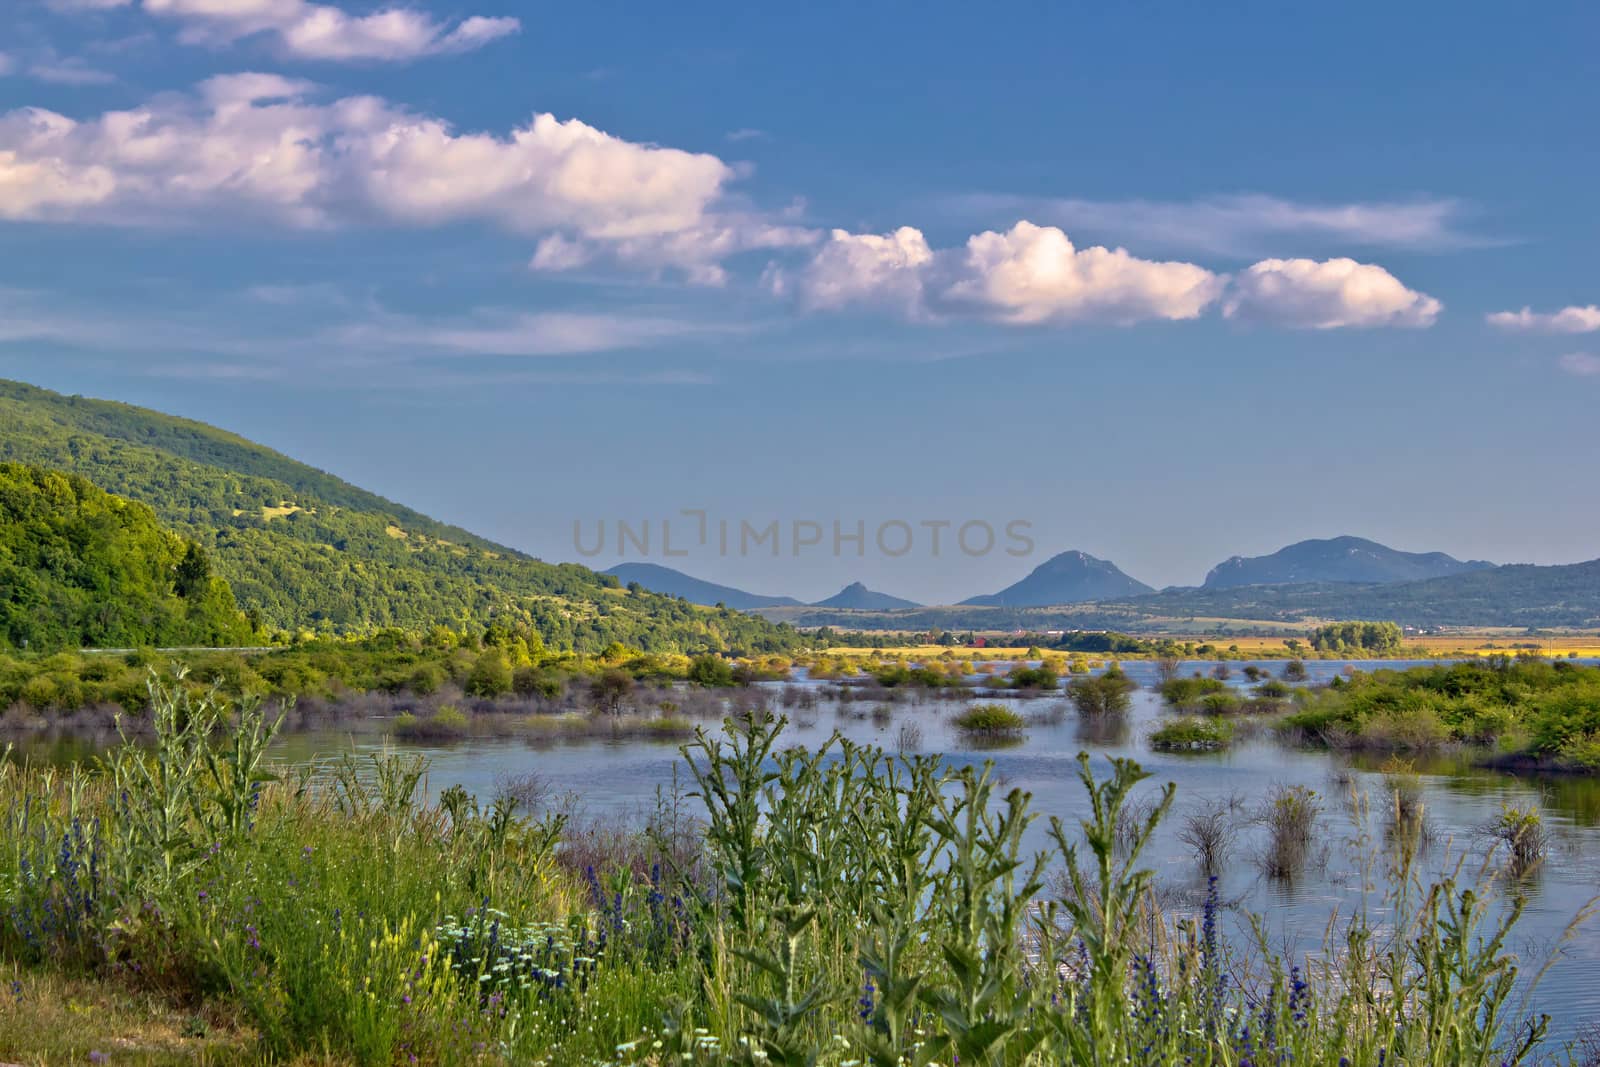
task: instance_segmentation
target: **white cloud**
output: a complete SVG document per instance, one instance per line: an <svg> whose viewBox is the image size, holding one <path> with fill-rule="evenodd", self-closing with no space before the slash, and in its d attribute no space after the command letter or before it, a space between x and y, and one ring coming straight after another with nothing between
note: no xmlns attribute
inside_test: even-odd
<svg viewBox="0 0 1600 1067"><path fill-rule="evenodd" d="M11 75L24 75L38 81L56 85L79 86L106 84L116 80L114 76L91 66L80 57L62 57L49 47L26 49L23 54L0 52L0 77Z"/></svg>
<svg viewBox="0 0 1600 1067"><path fill-rule="evenodd" d="M387 7L366 15L352 15L338 7L301 0L142 0L142 9L150 15L175 20L180 27L179 36L184 43L218 46L260 34L270 35L277 47L290 56L303 59L337 61L405 61L429 56L467 52L519 31L522 23L514 17L471 16L451 25L412 7ZM61 10L101 10L127 6L132 0L51 0L51 6Z"/></svg>
<svg viewBox="0 0 1600 1067"><path fill-rule="evenodd" d="M384 351L429 349L450 355L521 356L567 356L644 347L660 341L731 331L729 327L661 316L567 312L526 313L484 309L456 319L420 319L403 316L388 316L338 329L331 336L339 343Z"/></svg>
<svg viewBox="0 0 1600 1067"><path fill-rule="evenodd" d="M1089 319L1124 324L1153 319L1191 319L1199 316L1220 294L1225 279L1191 263L1142 260L1119 248L1091 247L1078 250L1062 230L1021 221L1005 234L989 231L969 238L960 277L944 294L949 301L972 305L1000 321L1023 324Z"/></svg>
<svg viewBox="0 0 1600 1067"><path fill-rule="evenodd" d="M1206 197L1190 201L1121 200L1117 201L979 194L954 198L950 204L960 211L982 214L1020 214L1082 234L1111 235L1147 246L1209 252L1226 255L1257 255L1272 251L1284 238L1321 240L1374 247L1444 249L1494 243L1459 230L1458 223L1465 210L1461 201L1445 198L1337 203L1300 202L1263 194Z"/></svg>
<svg viewBox="0 0 1600 1067"><path fill-rule="evenodd" d="M1563 334L1589 333L1600 330L1600 306L1589 305L1585 306L1570 306L1553 313L1536 313L1526 306L1519 311L1507 311L1492 313L1486 316L1487 322L1502 329Z"/></svg>
<svg viewBox="0 0 1600 1067"><path fill-rule="evenodd" d="M0 218L137 225L189 223L211 212L308 228L362 222L421 226L475 221L546 239L534 260L541 269L568 268L599 257L646 269L679 268L698 281L719 281L718 260L737 251L805 243L812 234L721 205L735 170L715 156L623 140L581 122L540 114L508 133L464 132L376 97L357 96L317 102L313 84L270 74L248 73L211 78L193 94L160 96L142 106L81 121L35 107L0 114Z"/></svg>
<svg viewBox="0 0 1600 1067"><path fill-rule="evenodd" d="M854 304L889 304L915 318L922 314L924 277L935 258L923 234L913 227L902 227L890 234L854 234L842 229L834 229L795 283L782 274L774 277L774 287L781 295L792 288L801 305L808 309L836 309Z"/></svg>
<svg viewBox="0 0 1600 1067"><path fill-rule="evenodd" d="M552 357L550 383L582 384L592 374L616 384L695 384L699 379L679 371L639 366L605 375L567 360L604 353L628 352L679 339L745 336L760 324L672 314L671 310L613 313L561 310L530 312L504 307L476 307L449 314L411 314L388 311L373 301L351 299L327 286L256 286L189 304L116 303L43 291L0 288L0 346L52 344L99 354L115 354L125 369L164 376L258 378L316 373L329 385L420 387L444 373L463 383L498 375L507 363L475 357ZM273 313L292 306L296 314Z"/></svg>
<svg viewBox="0 0 1600 1067"><path fill-rule="evenodd" d="M921 232L908 226L885 235L855 234L837 229L797 276L777 273L772 286L781 293L792 293L805 308L827 309L856 304L888 305L914 318L970 315L1012 324L1089 321L1123 324L1152 319L1187 319L1199 316L1220 294L1226 279L1194 264L1141 260L1122 249L1076 248L1062 230L1021 221L1004 233L989 231L972 236L963 248L932 250Z"/></svg>
<svg viewBox="0 0 1600 1067"><path fill-rule="evenodd" d="M306 58L329 60L403 60L425 56L466 52L520 31L520 21L515 18L469 17L448 31L422 13L395 8L363 17L352 17L333 7L306 5L301 17L281 29L283 43L292 54Z"/></svg>
<svg viewBox="0 0 1600 1067"><path fill-rule="evenodd" d="M1587 353L1569 353L1559 358L1559 367L1567 373L1575 376L1588 377L1600 376L1600 356Z"/></svg>
<svg viewBox="0 0 1600 1067"><path fill-rule="evenodd" d="M80 57L57 57L51 54L31 64L27 73L33 78L44 83L77 87L108 84L116 81L116 76L91 66Z"/></svg>
<svg viewBox="0 0 1600 1067"><path fill-rule="evenodd" d="M1297 328L1377 327L1382 326L1431 327L1443 305L1431 296L1408 289L1384 268L1343 258L1321 261L1305 259L1267 259L1253 265L1234 278L1222 311L1225 317Z"/></svg>

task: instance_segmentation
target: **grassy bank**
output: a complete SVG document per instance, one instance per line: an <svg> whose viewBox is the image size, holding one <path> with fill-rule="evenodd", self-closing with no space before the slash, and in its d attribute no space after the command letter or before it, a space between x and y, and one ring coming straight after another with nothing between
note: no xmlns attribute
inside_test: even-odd
<svg viewBox="0 0 1600 1067"><path fill-rule="evenodd" d="M1035 812L989 772L835 742L820 751L781 750L781 721L756 712L732 724L728 742L700 736L684 750L692 795L665 798L638 832L576 830L558 815L517 811L512 796L478 799L451 788L435 804L417 801L422 761L394 755L347 761L317 774L276 772L261 760L274 722L161 687L154 692L155 750L119 749L101 765L53 772L0 768L0 947L18 999L0 1012L0 1056L120 1062L542 1063L955 1064L1523 1063L1542 1053L1542 1022L1523 1028L1510 994L1518 965L1505 946L1518 912L1450 882L1415 888L1401 869L1378 927L1354 915L1316 957L1294 961L1222 936L1216 889L1196 914L1163 916L1139 858L1173 796L1129 820L1128 793L1144 775L1124 760L1106 778L1081 770L1094 816L1080 827L1051 821L1049 851L1031 857L1021 843ZM98 1006L95 1025L63 1026L58 998Z"/></svg>
<svg viewBox="0 0 1600 1067"><path fill-rule="evenodd" d="M1486 746L1498 759L1551 768L1593 772L1600 769L1600 669L1527 657L1498 657L1480 661L1398 671L1382 670L1339 678L1332 685L1308 693L1301 709L1284 719L1284 728L1314 742L1336 747L1382 750L1423 750L1456 744Z"/></svg>
<svg viewBox="0 0 1600 1067"><path fill-rule="evenodd" d="M409 703L447 693L454 699L493 701L506 698L551 699L579 690L625 696L632 687L687 681L703 687L720 688L788 675L792 660L781 656L754 656L733 660L711 655L652 654L616 644L592 655L546 650L534 636L507 631L465 634L441 628L425 634L394 631L358 640L318 640L265 650L70 652L52 654L0 653L0 710L58 720L86 711L85 721L107 721L119 710L141 716L148 703L147 678L152 669L167 675L183 665L191 691L215 687L229 700L294 698L304 716L361 698L398 698L396 713Z"/></svg>

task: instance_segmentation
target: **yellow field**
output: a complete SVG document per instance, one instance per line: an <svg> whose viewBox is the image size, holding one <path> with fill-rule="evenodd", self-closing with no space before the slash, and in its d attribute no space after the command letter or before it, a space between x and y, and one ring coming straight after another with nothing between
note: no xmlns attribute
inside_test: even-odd
<svg viewBox="0 0 1600 1067"><path fill-rule="evenodd" d="M1589 634L1537 637L1517 633L1513 634L1474 634L1430 636L1408 639L1408 643L1425 649L1434 654L1456 653L1481 655L1512 654L1521 651L1536 652L1544 656L1565 657L1575 653L1582 658L1600 657L1600 635Z"/></svg>
<svg viewBox="0 0 1600 1067"><path fill-rule="evenodd" d="M1519 631L1484 631L1467 633L1407 637L1405 645L1394 658L1410 658L1414 656L1483 656L1529 652L1552 658L1600 658L1600 634L1585 634L1533 637ZM934 644L909 644L880 648L832 648L825 651L828 656L843 658L937 658L948 652L957 658L976 661L1021 659L1029 646L992 645L981 648L948 647ZM1215 634L1184 634L1178 642L1196 645L1210 644L1234 657L1284 657L1290 654L1285 638ZM1140 654L1122 653L1108 658L1141 659ZM1315 657L1301 640L1303 656ZM1071 655L1063 651L1047 650L1053 656ZM1132 635L1148 638L1174 635Z"/></svg>

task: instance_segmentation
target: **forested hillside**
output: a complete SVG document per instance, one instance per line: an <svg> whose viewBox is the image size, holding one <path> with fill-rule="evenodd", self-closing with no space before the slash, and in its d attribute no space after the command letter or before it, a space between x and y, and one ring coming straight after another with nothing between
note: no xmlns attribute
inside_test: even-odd
<svg viewBox="0 0 1600 1067"><path fill-rule="evenodd" d="M85 646L194 645L232 645L247 642L251 633L226 581L213 575L204 549L162 528L151 508L107 494L84 478L17 463L0 463L0 647L48 650Z"/></svg>
<svg viewBox="0 0 1600 1067"><path fill-rule="evenodd" d="M369 632L377 628L482 625L492 620L535 626L551 648L601 649L613 641L658 650L732 649L773 652L793 645L793 632L740 613L701 608L674 598L620 588L616 581L577 565L544 563L419 514L235 435L190 421L119 403L68 397L15 382L0 382L0 458L78 473L107 491L147 504L167 527L209 549L217 573L229 581L240 604L263 626L331 633Z"/></svg>

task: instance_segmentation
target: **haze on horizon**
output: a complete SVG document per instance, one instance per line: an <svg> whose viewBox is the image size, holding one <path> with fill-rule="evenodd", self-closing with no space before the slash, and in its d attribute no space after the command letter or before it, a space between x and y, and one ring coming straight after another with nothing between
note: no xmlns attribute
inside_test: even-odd
<svg viewBox="0 0 1600 1067"><path fill-rule="evenodd" d="M786 11L719 5L657 13L604 3L552 14L492 0L449 8L421 0L380 21L369 3L292 1L248 17L185 2L19 0L0 58L0 377L167 410L232 430L428 513L547 558L603 566L639 558L756 592L821 600L849 582L931 603L1005 587L1060 550L1082 549L1155 586L1197 584L1213 564L1307 539L1354 533L1400 549L1506 562L1568 563L1600 556L1600 501L1585 489L1599 456L1600 308L1592 137L1599 10L1573 2L1522 10L1358 4L1328 11L1164 12L925 5L915 20L841 4ZM678 517L686 508L749 523L1027 522L1032 553L785 553L579 554L573 524Z"/></svg>

